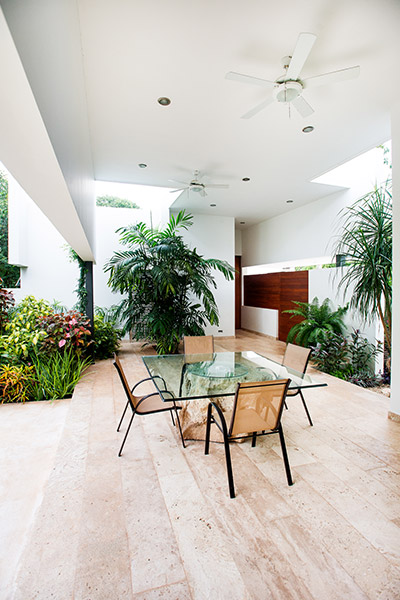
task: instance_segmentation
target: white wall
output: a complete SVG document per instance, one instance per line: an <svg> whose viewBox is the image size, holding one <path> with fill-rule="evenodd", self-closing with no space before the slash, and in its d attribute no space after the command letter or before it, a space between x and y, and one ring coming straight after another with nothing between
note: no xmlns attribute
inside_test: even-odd
<svg viewBox="0 0 400 600"><path fill-rule="evenodd" d="M194 214L193 225L181 235L191 248L196 248L198 252L206 258L216 258L227 261L230 265L234 266L235 240L234 219L230 217L224 217ZM220 326L207 326L206 333L216 336L235 336L234 319L234 281L227 281L221 273L214 271L214 275L217 287L213 292L219 309L220 319Z"/></svg>
<svg viewBox="0 0 400 600"><path fill-rule="evenodd" d="M276 339L278 338L278 310L246 306L242 306L241 315L241 328L271 336Z"/></svg>
<svg viewBox="0 0 400 600"><path fill-rule="evenodd" d="M17 301L30 294L51 302L55 300L70 308L77 302L76 290L79 274L78 264L70 262L66 242L49 220L12 177L8 177L9 181L9 259L11 264L26 265L21 270L21 288L12 290ZM103 270L104 265L111 257L114 251L125 248L119 244L119 236L115 232L120 227L140 221L149 222L149 213L145 210L102 207L96 207L97 262L94 266L94 301L96 306L107 307L118 302L121 295L113 294L107 285L107 276Z"/></svg>

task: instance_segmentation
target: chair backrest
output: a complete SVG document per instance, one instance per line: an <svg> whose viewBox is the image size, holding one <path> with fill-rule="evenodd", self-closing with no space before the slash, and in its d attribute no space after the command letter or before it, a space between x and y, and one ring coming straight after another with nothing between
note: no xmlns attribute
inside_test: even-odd
<svg viewBox="0 0 400 600"><path fill-rule="evenodd" d="M234 406L228 434L233 435L244 434L267 430L274 430L279 426L284 402L290 381L290 379L280 380L254 382L245 382L239 383L237 389L234 401Z"/></svg>
<svg viewBox="0 0 400 600"><path fill-rule="evenodd" d="M214 339L212 335L208 335L206 336L184 336L183 340L184 342L184 351L185 355L192 354L214 354Z"/></svg>
<svg viewBox="0 0 400 600"><path fill-rule="evenodd" d="M114 352L114 363L113 363L116 368L120 378L123 387L126 394L127 398L132 406L132 408L136 406L136 398L131 391L124 372L123 368L119 359Z"/></svg>
<svg viewBox="0 0 400 600"><path fill-rule="evenodd" d="M296 371L304 374L307 368L307 367L311 352L311 349L300 346L294 344L288 343L285 352L282 363L283 365L291 368Z"/></svg>

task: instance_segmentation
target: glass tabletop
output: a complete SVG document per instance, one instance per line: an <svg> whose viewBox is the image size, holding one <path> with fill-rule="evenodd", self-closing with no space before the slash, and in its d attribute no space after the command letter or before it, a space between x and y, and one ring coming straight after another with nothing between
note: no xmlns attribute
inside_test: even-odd
<svg viewBox="0 0 400 600"><path fill-rule="evenodd" d="M327 385L316 381L309 376L298 372L252 351L242 352L221 352L203 355L155 355L141 357L163 400L179 399L186 400L234 395L239 381L262 381L284 379L290 378L289 389L294 390Z"/></svg>

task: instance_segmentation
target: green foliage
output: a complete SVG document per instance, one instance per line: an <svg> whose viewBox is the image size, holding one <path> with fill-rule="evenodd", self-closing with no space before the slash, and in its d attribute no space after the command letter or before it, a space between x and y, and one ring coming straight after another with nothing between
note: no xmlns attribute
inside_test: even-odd
<svg viewBox="0 0 400 600"><path fill-rule="evenodd" d="M33 368L25 365L4 364L0 366L0 390L1 404L11 402L24 402L29 399L29 390L33 380Z"/></svg>
<svg viewBox="0 0 400 600"><path fill-rule="evenodd" d="M304 318L301 322L296 324L291 328L287 337L287 342L294 342L299 345L309 347L323 341L327 332L333 332L339 334L343 334L346 330L343 320L344 315L348 309L347 305L344 307L339 307L335 310L332 310L330 301L327 297L320 306L317 296L310 303L306 303L295 301L293 302L298 308L283 311Z"/></svg>
<svg viewBox="0 0 400 600"><path fill-rule="evenodd" d="M346 255L346 270L343 274L339 286L346 290L351 289L351 297L350 306L358 310L365 321L369 322L378 316L383 326L385 341L390 350L391 343L392 301L392 202L391 181L387 181L384 185L375 189L345 210L342 234L336 246L335 253Z"/></svg>
<svg viewBox="0 0 400 600"><path fill-rule="evenodd" d="M88 293L86 287L86 282L87 266L85 262L72 247L67 246L71 262L75 262L78 264L79 270L78 287L73 291L78 295L78 300L74 308L81 314L86 314L86 310Z"/></svg>
<svg viewBox="0 0 400 600"><path fill-rule="evenodd" d="M32 357L32 367L34 376L29 383L28 391L32 399L37 400L46 400L59 399L71 396L74 389L84 372L91 365L91 358L80 355L75 352L74 348L71 347L63 352L52 353L48 355L35 352Z"/></svg>
<svg viewBox="0 0 400 600"><path fill-rule="evenodd" d="M376 347L365 338L361 334L359 330L353 330L351 336L347 338L340 334L332 332L328 332L323 339L313 347L312 360L316 367L321 370L332 375L364 387L371 387L379 384L381 378L375 375L375 360L377 356L382 350L379 343Z"/></svg>
<svg viewBox="0 0 400 600"><path fill-rule="evenodd" d="M113 353L118 351L119 346L119 342L122 336L122 331L116 327L114 323L110 321L106 321L103 316L97 314L94 318L94 357L97 359L105 359L113 356Z"/></svg>
<svg viewBox="0 0 400 600"><path fill-rule="evenodd" d="M37 324L37 320L43 315L48 315L52 314L52 309L46 301L42 300L37 300L32 296L28 296L15 307L12 313L10 320L5 327L5 334L1 340L2 350L9 355L13 355L19 359L26 358L46 335L45 331L38 329Z"/></svg>
<svg viewBox="0 0 400 600"><path fill-rule="evenodd" d="M6 323L9 321L10 311L15 304L15 300L12 292L8 291L2 287L3 283L2 279L0 277L0 335L3 334L5 327Z"/></svg>
<svg viewBox="0 0 400 600"><path fill-rule="evenodd" d="M8 264L8 182L4 173L0 172L0 277L3 281L3 285L8 288L17 287L20 276L20 271L19 267Z"/></svg>
<svg viewBox="0 0 400 600"><path fill-rule="evenodd" d="M41 339L40 344L40 349L46 353L53 353L61 350L66 351L72 347L77 354L86 351L89 346L92 342L89 327L89 319L80 313L76 312L68 313L52 313L47 315L39 316L37 320L37 326L40 330L45 332L46 336Z"/></svg>
<svg viewBox="0 0 400 600"><path fill-rule="evenodd" d="M217 286L211 272L214 268L218 270L228 279L232 281L234 270L227 262L215 259L206 259L187 246L178 232L191 226L194 218L182 211L176 217L172 216L164 230L157 230L147 227L145 223L119 229L120 241L129 247L126 251L116 252L104 268L109 274L109 286L114 290L126 295L118 307L118 316L124 324L124 333L130 331L135 339L155 343L159 354L175 353L183 335L202 335L207 322L217 325L219 321L218 309L212 291Z"/></svg>
<svg viewBox="0 0 400 600"><path fill-rule="evenodd" d="M125 208L138 209L140 208L137 204L130 200L108 195L103 195L105 196L100 196L96 198L96 206L106 207Z"/></svg>

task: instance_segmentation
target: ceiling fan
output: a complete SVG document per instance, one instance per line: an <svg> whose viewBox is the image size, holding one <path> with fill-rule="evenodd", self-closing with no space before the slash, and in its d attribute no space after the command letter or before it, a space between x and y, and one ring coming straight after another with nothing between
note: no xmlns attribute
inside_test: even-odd
<svg viewBox="0 0 400 600"><path fill-rule="evenodd" d="M309 116L315 111L302 95L303 90L316 86L334 83L341 81L358 77L361 67L356 66L302 79L300 78L300 74L316 39L315 35L311 33L300 33L292 56L286 56L281 60L285 72L274 81L270 81L234 72L228 72L225 77L227 79L272 89L272 94L265 100L246 113L241 117L247 119L252 117L265 108L275 100L293 106L303 118Z"/></svg>
<svg viewBox="0 0 400 600"><path fill-rule="evenodd" d="M171 191L170 193L187 190L193 192L199 193L202 196L207 196L206 188L211 188L228 189L230 185L220 184L210 184L201 182L202 176L199 170L195 170L193 174L193 179L189 182L185 182L177 180L169 180L170 182L185 186Z"/></svg>

